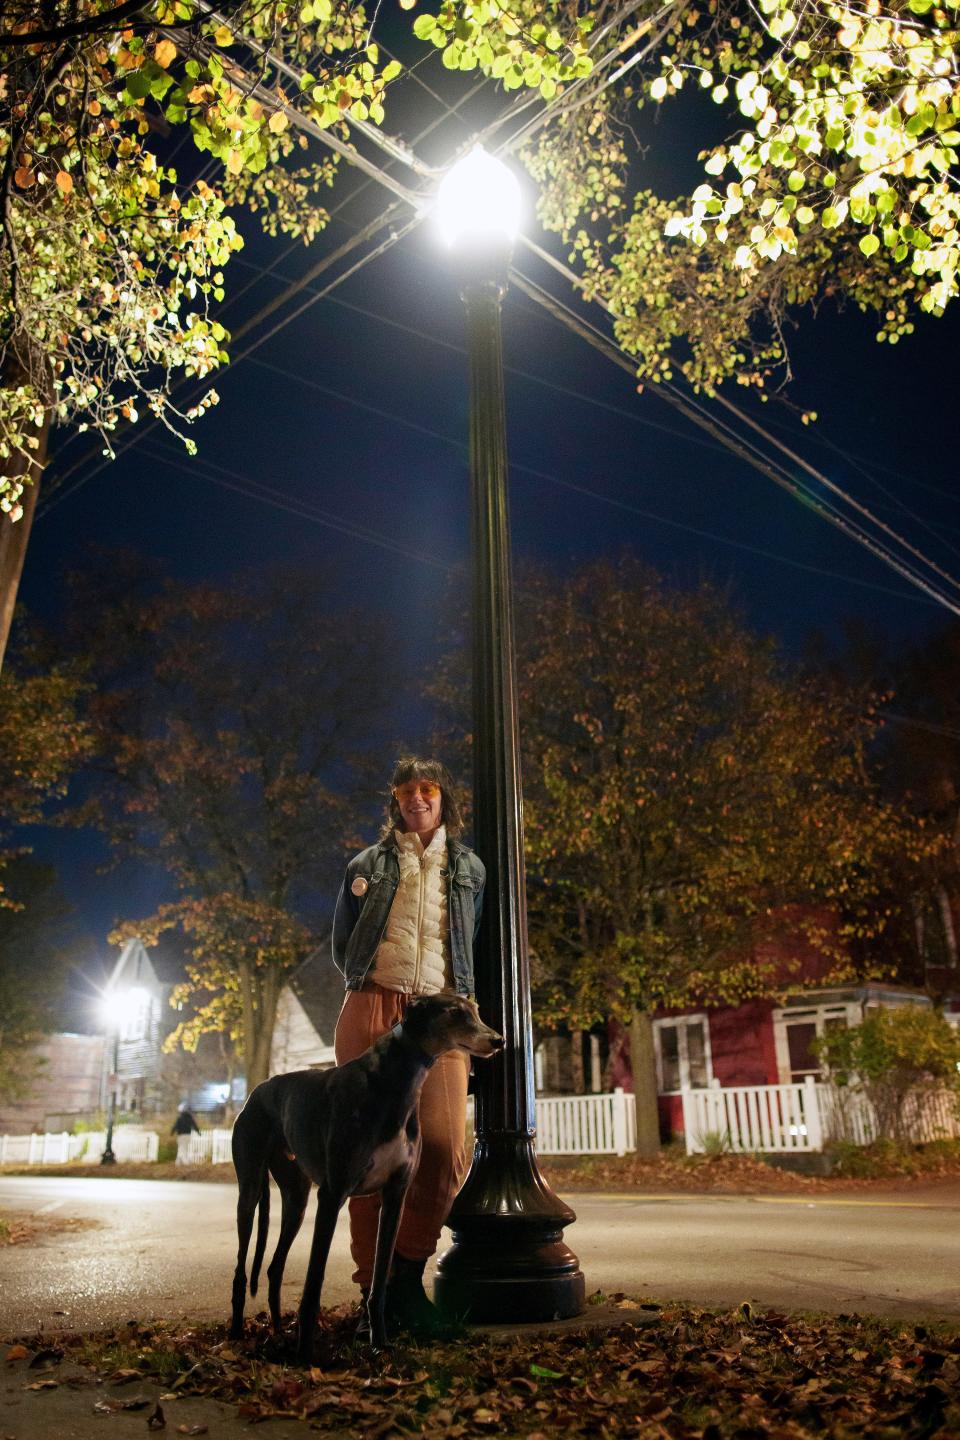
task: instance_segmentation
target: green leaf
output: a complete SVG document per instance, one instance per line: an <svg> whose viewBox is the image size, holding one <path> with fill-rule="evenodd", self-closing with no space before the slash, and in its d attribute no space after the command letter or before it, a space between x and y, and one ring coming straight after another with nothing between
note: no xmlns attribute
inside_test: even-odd
<svg viewBox="0 0 960 1440"><path fill-rule="evenodd" d="M143 98L151 92L151 79L148 73L145 73L146 66L139 70L134 72L127 77L125 84L127 94L134 98Z"/></svg>
<svg viewBox="0 0 960 1440"><path fill-rule="evenodd" d="M794 170L790 174L788 178L788 187L790 191L795 193L799 191L803 188L805 182L805 178L802 172Z"/></svg>
<svg viewBox="0 0 960 1440"><path fill-rule="evenodd" d="M437 25L436 16L425 14L418 17L414 23L413 28L414 33L417 38L423 40L428 39L436 28Z"/></svg>
<svg viewBox="0 0 960 1440"><path fill-rule="evenodd" d="M836 208L831 206L824 209L821 216L821 224L824 229L835 228L840 224L840 213Z"/></svg>
<svg viewBox="0 0 960 1440"><path fill-rule="evenodd" d="M566 1378L564 1374L534 1363L530 1364L530 1371L531 1375L541 1378L548 1379L562 1379Z"/></svg>
<svg viewBox="0 0 960 1440"><path fill-rule="evenodd" d="M868 258L877 252L880 247L880 241L876 234L871 232L864 236L859 243L859 249Z"/></svg>
<svg viewBox="0 0 960 1440"><path fill-rule="evenodd" d="M381 78L384 83L389 83L397 77L402 72L402 66L400 62L396 60L391 60L384 68L381 73Z"/></svg>

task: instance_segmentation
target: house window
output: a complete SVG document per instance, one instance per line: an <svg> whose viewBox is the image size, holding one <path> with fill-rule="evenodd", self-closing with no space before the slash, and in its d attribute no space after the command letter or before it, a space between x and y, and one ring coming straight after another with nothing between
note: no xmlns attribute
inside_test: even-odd
<svg viewBox="0 0 960 1440"><path fill-rule="evenodd" d="M658 1075L658 1089L662 1093L691 1089L709 1088L712 1078L712 1072L707 1021L705 1015L654 1021L654 1038Z"/></svg>
<svg viewBox="0 0 960 1440"><path fill-rule="evenodd" d="M860 1009L856 1004L840 1003L834 1004L774 1011L774 1039L780 1083L797 1083L809 1076L820 1078L821 1068L813 1053L813 1042L835 1028L845 1028L860 1022Z"/></svg>

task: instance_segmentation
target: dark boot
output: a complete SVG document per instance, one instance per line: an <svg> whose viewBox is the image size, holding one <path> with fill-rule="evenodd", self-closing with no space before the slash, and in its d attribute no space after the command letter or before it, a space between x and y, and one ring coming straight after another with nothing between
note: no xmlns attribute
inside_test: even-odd
<svg viewBox="0 0 960 1440"><path fill-rule="evenodd" d="M388 1329L401 1332L415 1339L451 1339L463 1333L462 1328L452 1324L446 1319L428 1297L424 1289L423 1278L426 1260L417 1261L395 1254L393 1268L386 1295L386 1317Z"/></svg>
<svg viewBox="0 0 960 1440"><path fill-rule="evenodd" d="M368 1288L361 1288L361 1297L359 1314L354 1337L355 1341L361 1343L369 1343L371 1339L371 1332L368 1307L369 1293Z"/></svg>

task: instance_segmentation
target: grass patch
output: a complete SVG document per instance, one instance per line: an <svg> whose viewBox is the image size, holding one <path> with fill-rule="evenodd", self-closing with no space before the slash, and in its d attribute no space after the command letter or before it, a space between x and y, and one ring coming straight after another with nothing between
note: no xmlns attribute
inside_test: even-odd
<svg viewBox="0 0 960 1440"><path fill-rule="evenodd" d="M665 1308L648 1329L620 1326L502 1339L475 1334L451 1344L398 1345L380 1361L352 1340L356 1316L345 1310L323 1313L312 1365L304 1370L293 1363L293 1331L271 1337L262 1314L248 1324L243 1341L229 1341L223 1326L128 1325L118 1332L61 1340L71 1357L93 1367L106 1382L154 1377L173 1393L203 1395L234 1403L251 1422L279 1416L300 1419L324 1434L368 1440L422 1436L449 1439L488 1435L544 1440L548 1437L645 1437L673 1440L805 1440L810 1437L930 1440L960 1434L960 1332L955 1325L912 1326L853 1316L792 1316L755 1310L748 1303L720 1314L688 1307Z"/></svg>

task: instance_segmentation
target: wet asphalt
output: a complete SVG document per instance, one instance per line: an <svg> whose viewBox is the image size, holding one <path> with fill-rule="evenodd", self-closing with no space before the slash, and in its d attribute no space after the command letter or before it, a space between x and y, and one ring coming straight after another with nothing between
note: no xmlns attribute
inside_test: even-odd
<svg viewBox="0 0 960 1440"><path fill-rule="evenodd" d="M904 1318L960 1318L960 1185L955 1182L887 1195L802 1196L574 1195L567 1197L579 1216L565 1237L579 1257L589 1290L721 1306L748 1299L763 1307L869 1313ZM0 1176L0 1211L93 1221L91 1228L45 1235L38 1243L0 1248L0 1337L100 1328L132 1319L226 1319L235 1253L234 1189L231 1185L161 1181ZM355 1299L345 1213L334 1238L322 1303L339 1304ZM284 1282L284 1308L295 1309L306 1266L313 1204L291 1254Z"/></svg>

